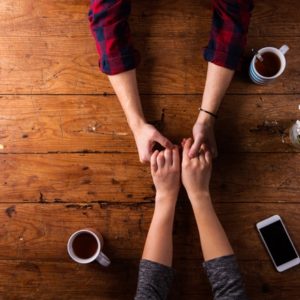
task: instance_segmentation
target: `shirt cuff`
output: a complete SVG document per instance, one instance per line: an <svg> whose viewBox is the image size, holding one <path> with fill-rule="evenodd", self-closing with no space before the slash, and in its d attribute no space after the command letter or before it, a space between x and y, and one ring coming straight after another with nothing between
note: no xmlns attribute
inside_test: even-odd
<svg viewBox="0 0 300 300"><path fill-rule="evenodd" d="M229 53L220 51L219 51L208 47L204 48L203 56L206 61L213 63L219 66L227 68L233 70L237 70L241 68L241 62L242 60L240 54L239 56L235 55L230 55Z"/></svg>
<svg viewBox="0 0 300 300"><path fill-rule="evenodd" d="M236 258L234 255L229 255L220 257L204 262L203 266L211 285L214 296L214 299L233 299L246 300L248 299L245 290L242 278Z"/></svg>
<svg viewBox="0 0 300 300"><path fill-rule="evenodd" d="M147 299L166 299L170 290L175 273L174 269L156 262L150 261L143 258L140 262L137 292L134 300Z"/></svg>
<svg viewBox="0 0 300 300"><path fill-rule="evenodd" d="M138 51L134 49L135 50L132 50L130 54L121 55L113 57L108 57L107 55L103 54L99 60L99 67L102 72L108 75L114 75L128 71L137 68L141 60L140 55Z"/></svg>

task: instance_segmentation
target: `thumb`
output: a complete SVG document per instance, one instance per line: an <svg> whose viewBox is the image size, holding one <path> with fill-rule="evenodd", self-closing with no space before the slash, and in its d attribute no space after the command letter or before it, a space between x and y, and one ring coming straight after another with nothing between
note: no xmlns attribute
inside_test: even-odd
<svg viewBox="0 0 300 300"><path fill-rule="evenodd" d="M199 152L202 141L202 139L200 139L199 137L195 139L193 144L189 152L189 156L190 158L195 157L198 153Z"/></svg>
<svg viewBox="0 0 300 300"><path fill-rule="evenodd" d="M190 150L191 146L193 142L192 138L190 138L186 140L183 148L183 160L189 160L189 156L188 154Z"/></svg>
<svg viewBox="0 0 300 300"><path fill-rule="evenodd" d="M206 161L209 165L212 163L212 155L210 151L208 149L205 153L205 157Z"/></svg>
<svg viewBox="0 0 300 300"><path fill-rule="evenodd" d="M171 149L175 146L168 140L168 139L158 132L157 133L155 136L154 141L158 142L161 145L166 148Z"/></svg>

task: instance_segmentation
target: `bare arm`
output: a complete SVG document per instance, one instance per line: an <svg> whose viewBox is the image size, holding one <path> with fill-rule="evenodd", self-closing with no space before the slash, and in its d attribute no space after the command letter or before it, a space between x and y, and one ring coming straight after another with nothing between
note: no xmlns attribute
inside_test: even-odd
<svg viewBox="0 0 300 300"><path fill-rule="evenodd" d="M108 77L123 109L127 119L127 121L133 133L136 143L140 160L143 163L150 161L151 154L153 153L153 148L156 142L167 148L172 148L173 144L166 138L153 126L146 123L141 104L136 77L136 69L132 70Z"/></svg>
<svg viewBox="0 0 300 300"><path fill-rule="evenodd" d="M200 239L204 260L208 260L227 255L233 254L233 251L222 226L216 214L212 204L209 191L209 187L212 165L212 157L206 146L202 146L200 154L196 157L191 159L188 154L192 144L192 139L189 139L182 144L184 145L182 167L182 181L186 189L193 208L199 232Z"/></svg>
<svg viewBox="0 0 300 300"><path fill-rule="evenodd" d="M143 253L142 258L162 264L170 267L172 265L173 249L173 241L172 237L173 223L175 211L175 204L170 205L166 205L161 203L156 205L151 224L148 233ZM175 203L174 199L159 199L156 196L156 201L157 203L165 201Z"/></svg>
<svg viewBox="0 0 300 300"><path fill-rule="evenodd" d="M150 260L168 266L172 266L172 255L173 251L172 240L172 233L174 216L176 203L180 184L180 162L178 148L171 150L166 150L161 152L155 151L151 158L151 171L156 190L155 210L146 241L142 258Z"/></svg>
<svg viewBox="0 0 300 300"><path fill-rule="evenodd" d="M228 88L234 74L234 71L217 65L210 62L209 61L206 80L204 92L202 101L201 108L212 113L217 114L219 107L224 96ZM189 154L190 158L196 156L202 144L206 143L210 149L214 157L217 156L217 148L214 133L214 128L215 118L206 112L200 111L197 119L194 125L193 130L194 142L190 150Z"/></svg>
<svg viewBox="0 0 300 300"><path fill-rule="evenodd" d="M171 150L167 149L161 152L155 151L151 157L151 172L156 190L155 208L152 220L147 237L139 269L138 285L135 299L166 299L173 280L174 272L172 268L173 247L172 234L173 224L175 209L180 183L180 162L178 148Z"/></svg>
<svg viewBox="0 0 300 300"><path fill-rule="evenodd" d="M253 0L234 1L212 0L213 8L213 18L211 31L209 41L204 53L204 57L208 62L208 67L206 80L202 103L202 108L213 113L217 113L218 109L226 91L232 79L234 72L239 66L246 43L248 28L250 20L251 12L253 8ZM193 128L193 133L194 141L193 146L190 152L190 157L197 155L201 145L205 143L208 145L214 157L217 156L217 149L213 130L214 122L208 114L201 112L198 117Z"/></svg>
<svg viewBox="0 0 300 300"><path fill-rule="evenodd" d="M145 123L145 120L142 108L139 94L138 89L136 77L136 69L128 71L116 75L108 76L111 84L118 98L126 116L128 124L133 132L136 128Z"/></svg>
<svg viewBox="0 0 300 300"><path fill-rule="evenodd" d="M202 145L200 152L195 158L190 158L188 153L192 144L192 139L188 139L183 141L182 182L185 187L192 205L198 228L200 238L200 242L204 259L203 265L211 285L215 300L228 299L235 299L246 300L247 298L241 274L239 270L238 264L227 236L214 210L211 200L209 190L209 184L211 175L212 163L212 157L206 145Z"/></svg>
<svg viewBox="0 0 300 300"><path fill-rule="evenodd" d="M128 20L131 9L131 0L113 0L109 1L101 0L93 0L90 5L89 20L92 33L94 37L99 55L99 64L101 71L108 75L109 79L125 113L128 123L134 135L139 155L140 161L145 162L149 161L155 144L157 142L166 148L172 148L173 146L168 139L159 133L154 126L146 123L142 109L136 78L136 68L139 62L139 55L132 42L131 34Z"/></svg>
<svg viewBox="0 0 300 300"><path fill-rule="evenodd" d="M217 216L213 207L209 193L203 193L199 194L191 195L191 201L197 224L200 238L202 251L205 262L206 261L214 259L220 257L233 254L233 251L226 234Z"/></svg>
<svg viewBox="0 0 300 300"><path fill-rule="evenodd" d="M208 65L207 74L204 92L201 106L202 108L211 112L217 114L219 107L224 96L229 86L231 81L234 74L233 70L225 68L209 62ZM198 118L200 120L205 120L208 119L201 116L203 115L207 118L207 115L201 112Z"/></svg>

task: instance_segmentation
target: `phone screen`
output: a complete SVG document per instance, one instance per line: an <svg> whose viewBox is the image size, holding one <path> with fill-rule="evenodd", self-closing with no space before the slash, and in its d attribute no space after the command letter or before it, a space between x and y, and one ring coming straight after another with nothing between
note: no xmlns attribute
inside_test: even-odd
<svg viewBox="0 0 300 300"><path fill-rule="evenodd" d="M298 257L297 253L296 253L292 244L280 220L275 222L260 229L261 234L271 254L276 265L279 266L292 260Z"/></svg>

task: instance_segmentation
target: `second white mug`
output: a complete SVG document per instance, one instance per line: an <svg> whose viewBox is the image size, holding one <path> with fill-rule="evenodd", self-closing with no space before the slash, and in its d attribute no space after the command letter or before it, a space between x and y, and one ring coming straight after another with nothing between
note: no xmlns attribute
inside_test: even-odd
<svg viewBox="0 0 300 300"><path fill-rule="evenodd" d="M249 75L252 81L257 84L263 85L268 83L279 77L282 74L286 67L286 60L285 55L289 48L287 45L284 45L278 49L273 47L266 47L261 49L257 51L257 53L253 58L250 65L249 71ZM277 56L278 60L279 60L280 64L276 73L271 76L265 76L258 71L260 70L257 70L256 64L259 59L263 59L263 55L267 53L271 53Z"/></svg>

